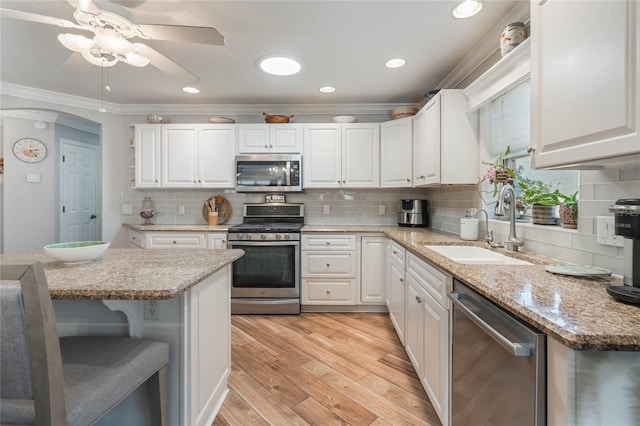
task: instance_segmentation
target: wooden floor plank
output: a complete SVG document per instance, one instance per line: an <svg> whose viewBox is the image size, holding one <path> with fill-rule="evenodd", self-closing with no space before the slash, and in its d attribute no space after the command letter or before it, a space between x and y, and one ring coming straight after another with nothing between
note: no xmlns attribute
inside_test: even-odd
<svg viewBox="0 0 640 426"><path fill-rule="evenodd" d="M386 314L352 313L306 313L299 315L232 315L232 369L229 379L230 392L214 422L216 426L269 425L276 426L303 425L352 425L356 426L421 425L439 425L437 417L400 343Z"/></svg>

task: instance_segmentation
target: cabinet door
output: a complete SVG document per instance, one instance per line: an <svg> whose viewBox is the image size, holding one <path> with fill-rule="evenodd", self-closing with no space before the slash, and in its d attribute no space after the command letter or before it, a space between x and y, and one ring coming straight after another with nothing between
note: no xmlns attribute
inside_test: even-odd
<svg viewBox="0 0 640 426"><path fill-rule="evenodd" d="M159 232L147 232L145 235L145 240L144 247L151 249L205 249L207 245L204 233L181 233Z"/></svg>
<svg viewBox="0 0 640 426"><path fill-rule="evenodd" d="M380 140L381 147L380 152L380 170L381 187L411 187L412 183L412 116L400 119L383 123L380 126L381 135Z"/></svg>
<svg viewBox="0 0 640 426"><path fill-rule="evenodd" d="M427 162L426 158L427 154L425 137L426 129L425 123L426 121L425 108L423 106L413 118L412 149L413 147L413 178L412 182L413 186L419 186L424 184L426 180L427 169L426 162Z"/></svg>
<svg viewBox="0 0 640 426"><path fill-rule="evenodd" d="M420 290L420 286L416 280L407 274L406 308L405 346L407 354L413 365L419 377L423 377L423 345L422 306L423 299Z"/></svg>
<svg viewBox="0 0 640 426"><path fill-rule="evenodd" d="M271 124L269 132L269 147L271 153L301 153L303 134L303 125L299 124Z"/></svg>
<svg viewBox="0 0 640 426"><path fill-rule="evenodd" d="M422 292L419 296L423 299L420 304L422 324L423 347L422 345L423 361L421 380L437 414L443 424L448 424L449 398L448 393L450 364L449 359L449 313L426 292Z"/></svg>
<svg viewBox="0 0 640 426"><path fill-rule="evenodd" d="M192 188L197 186L198 166L198 132L197 125L193 124L172 124L172 125L162 125L162 186L169 188Z"/></svg>
<svg viewBox="0 0 640 426"><path fill-rule="evenodd" d="M342 130L342 186L350 188L375 188L379 187L380 154L379 145L379 124L344 124Z"/></svg>
<svg viewBox="0 0 640 426"><path fill-rule="evenodd" d="M209 233L207 236L207 249L227 249L227 233Z"/></svg>
<svg viewBox="0 0 640 426"><path fill-rule="evenodd" d="M361 287L360 302L365 303L374 303L381 304L385 302L386 260L386 237L362 237L361 242Z"/></svg>
<svg viewBox="0 0 640 426"><path fill-rule="evenodd" d="M235 186L235 159L236 129L236 125L216 124L209 125L201 125L199 129L198 157L198 173L199 187L204 188L231 188Z"/></svg>
<svg viewBox="0 0 640 426"><path fill-rule="evenodd" d="M269 152L269 124L240 124L238 127L238 153L265 153Z"/></svg>
<svg viewBox="0 0 640 426"><path fill-rule="evenodd" d="M532 104L531 140L533 148L532 165L536 168L573 165L606 158L640 153L638 127L640 123L640 14L637 1L605 1L571 2L551 0L531 3L531 82Z"/></svg>
<svg viewBox="0 0 640 426"><path fill-rule="evenodd" d="M161 164L161 127L158 125L135 125L135 186L138 188L156 188L161 186L160 176Z"/></svg>
<svg viewBox="0 0 640 426"><path fill-rule="evenodd" d="M334 124L319 124L315 125L305 125L304 132L303 176L305 188L336 188L341 186L341 129L340 125Z"/></svg>
<svg viewBox="0 0 640 426"><path fill-rule="evenodd" d="M405 300L406 296L405 273L403 265L399 265L395 262L391 262L390 269L391 290L389 311L391 320L400 341L404 346L405 342Z"/></svg>
<svg viewBox="0 0 640 426"><path fill-rule="evenodd" d="M440 183L441 165L441 140L440 113L441 95L437 94L425 108L423 141L424 147L422 162L424 168L422 173L425 177L422 184L429 184Z"/></svg>

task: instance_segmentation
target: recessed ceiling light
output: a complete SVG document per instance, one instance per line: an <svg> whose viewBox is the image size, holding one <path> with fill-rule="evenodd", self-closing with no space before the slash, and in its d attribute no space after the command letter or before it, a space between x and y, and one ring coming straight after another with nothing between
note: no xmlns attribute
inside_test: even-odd
<svg viewBox="0 0 640 426"><path fill-rule="evenodd" d="M404 66L406 62L404 59L400 58L389 59L385 64L385 66L389 68L398 68Z"/></svg>
<svg viewBox="0 0 640 426"><path fill-rule="evenodd" d="M453 17L461 19L468 18L473 16L480 12L483 7L484 0L464 0L452 9L451 13Z"/></svg>
<svg viewBox="0 0 640 426"><path fill-rule="evenodd" d="M200 93L200 90L194 87L185 86L187 87L183 87L182 90L187 93L194 94Z"/></svg>
<svg viewBox="0 0 640 426"><path fill-rule="evenodd" d="M273 75L282 76L287 76L295 74L299 72L302 66L296 61L290 58L278 56L273 56L265 58L259 60L259 67L265 72Z"/></svg>
<svg viewBox="0 0 640 426"><path fill-rule="evenodd" d="M319 91L323 93L332 93L336 91L335 87L329 86L324 86L319 88Z"/></svg>

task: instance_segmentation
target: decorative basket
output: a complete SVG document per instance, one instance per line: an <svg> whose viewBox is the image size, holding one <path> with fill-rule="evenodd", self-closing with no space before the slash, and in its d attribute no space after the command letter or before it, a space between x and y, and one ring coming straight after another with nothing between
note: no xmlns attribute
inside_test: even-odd
<svg viewBox="0 0 640 426"><path fill-rule="evenodd" d="M266 113L266 112L262 112L265 117L265 122L268 123L289 123L290 119L294 117L294 115L287 116L281 115L272 115Z"/></svg>

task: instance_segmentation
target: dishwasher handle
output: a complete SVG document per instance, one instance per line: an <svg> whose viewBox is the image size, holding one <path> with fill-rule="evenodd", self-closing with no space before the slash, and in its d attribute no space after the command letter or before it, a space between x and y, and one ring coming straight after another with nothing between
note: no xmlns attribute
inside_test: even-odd
<svg viewBox="0 0 640 426"><path fill-rule="evenodd" d="M451 292L447 295L454 305L466 316L509 352L518 357L528 357L532 354L530 348L520 343L514 343L505 337L476 315L459 300L459 294L455 292Z"/></svg>

